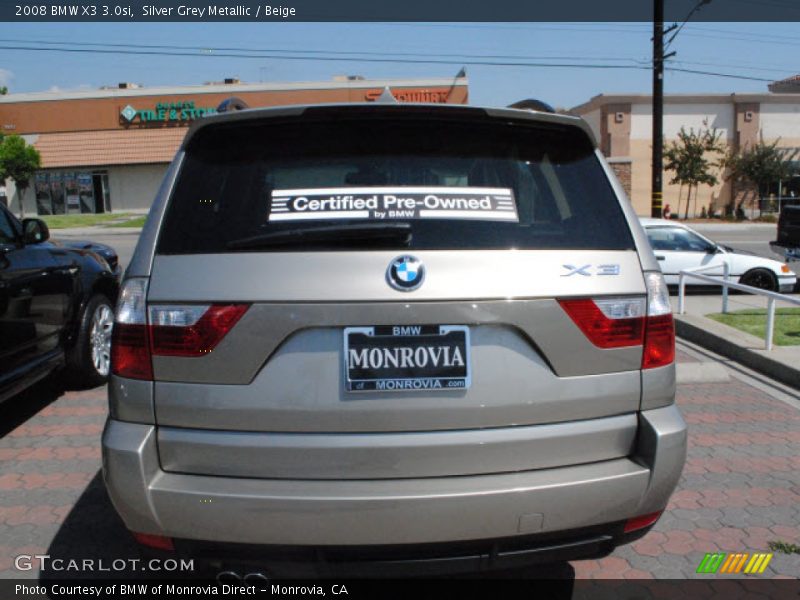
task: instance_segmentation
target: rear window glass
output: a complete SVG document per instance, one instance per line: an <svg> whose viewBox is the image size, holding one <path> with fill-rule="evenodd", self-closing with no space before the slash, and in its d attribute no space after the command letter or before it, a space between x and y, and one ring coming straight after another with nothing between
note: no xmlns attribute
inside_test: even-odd
<svg viewBox="0 0 800 600"><path fill-rule="evenodd" d="M197 133L189 145L169 203L157 250L161 254L362 249L391 247L415 249L633 249L633 241L614 193L586 135L575 127L483 119L340 117L335 119L303 117L279 121L242 122L209 126ZM378 227L403 227L408 236L353 235L361 225ZM324 227L326 235L293 235ZM271 238L269 243L259 244L259 237ZM349 235L336 235L351 227Z"/></svg>

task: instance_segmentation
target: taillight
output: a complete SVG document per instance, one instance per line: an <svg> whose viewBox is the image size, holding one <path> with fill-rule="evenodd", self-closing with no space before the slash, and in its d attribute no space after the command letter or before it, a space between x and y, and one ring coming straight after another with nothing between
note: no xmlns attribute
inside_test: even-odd
<svg viewBox="0 0 800 600"><path fill-rule="evenodd" d="M647 291L647 314L642 362L642 368L647 369L665 366L671 364L675 357L675 331L667 286L661 273L649 272L644 274Z"/></svg>
<svg viewBox="0 0 800 600"><path fill-rule="evenodd" d="M120 292L112 335L111 358L111 370L113 374L123 377L136 379L153 380L152 364L149 347L145 305L146 301L147 280L142 278L133 278L125 281Z"/></svg>
<svg viewBox="0 0 800 600"><path fill-rule="evenodd" d="M616 348L642 345L644 332L645 298L612 298L594 299L588 298L559 300L560 305L592 343L601 348Z"/></svg>
<svg viewBox="0 0 800 600"><path fill-rule="evenodd" d="M248 309L248 304L215 304L202 306L194 305L152 305L148 307L150 330L150 347L153 355L187 357L201 356L212 351Z"/></svg>
<svg viewBox="0 0 800 600"><path fill-rule="evenodd" d="M160 535L132 532L134 539L141 545L152 548L161 550L174 551L174 546L172 538Z"/></svg>
<svg viewBox="0 0 800 600"><path fill-rule="evenodd" d="M176 305L155 305L146 307L147 279L133 278L125 281L120 294L112 340L112 373L122 377L147 380L153 380L152 356L198 357L211 352L247 310L248 304Z"/></svg>
<svg viewBox="0 0 800 600"><path fill-rule="evenodd" d="M637 297L561 299L559 303L572 320L595 346L606 349L643 345L643 353L641 367L647 369L669 365L674 361L675 351L675 333L667 286L661 273L645 273L647 299Z"/></svg>
<svg viewBox="0 0 800 600"><path fill-rule="evenodd" d="M662 510L657 512L651 513L631 518L627 520L624 526L624 533L628 533L646 528L657 522L663 512Z"/></svg>

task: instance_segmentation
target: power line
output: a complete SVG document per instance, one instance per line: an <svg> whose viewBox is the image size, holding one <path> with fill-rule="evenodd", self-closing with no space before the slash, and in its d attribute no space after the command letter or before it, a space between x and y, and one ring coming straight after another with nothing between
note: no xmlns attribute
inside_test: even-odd
<svg viewBox="0 0 800 600"><path fill-rule="evenodd" d="M30 40L10 38L0 38L0 43L12 43L58 45L64 46L148 49L193 50L209 54L217 51L230 52L269 52L285 54L340 55L393 56L429 56L431 52L421 53L355 51L309 50L299 50L275 48L260 48L193 46L160 44L156 45L144 44L124 44L108 42L72 42L40 40ZM569 55L530 56L512 55L490 55L458 54L436 53L442 57L485 59L530 60L562 60L629 61L636 62L641 59L626 57L610 57L594 56L590 57Z"/></svg>
<svg viewBox="0 0 800 600"><path fill-rule="evenodd" d="M669 71L676 72L680 72L692 74L696 74L728 78L744 80L756 81L772 83L774 79L761 78L739 75L714 72L699 70L672 67L666 69Z"/></svg>
<svg viewBox="0 0 800 600"><path fill-rule="evenodd" d="M669 61L675 65L687 65L710 66L728 68L734 68L742 70L751 71L771 72L780 73L788 73L795 72L790 68L774 68L762 67L748 66L744 64L719 63L715 62L695 61L688 61L677 59Z"/></svg>
<svg viewBox="0 0 800 600"><path fill-rule="evenodd" d="M588 22L585 27L580 27L580 23L573 23L568 26L560 25L550 25L534 23L527 24L479 23L417 23L400 22L392 23L392 27L435 28L460 29L499 30L520 30L528 32L545 31L561 31L581 33L621 33L643 35L652 35L648 25L639 23L614 23L612 27L598 27ZM759 34L741 31L702 27L694 23L689 23L681 36L701 37L711 39L720 39L736 41L741 41L743 36L751 37L755 41L764 41L768 43L780 43L775 40L799 40L787 45L800 45L800 40L795 36L786 36L767 34ZM725 36L714 36L694 34L689 33L690 28L692 31L730 34ZM791 6L799 11L800 6ZM735 0L745 2L756 0ZM775 2L775 0L763 0Z"/></svg>
<svg viewBox="0 0 800 600"><path fill-rule="evenodd" d="M637 70L651 70L650 66L639 64L624 65L618 64L606 64L535 62L479 61L470 59L459 60L396 58L360 57L290 56L262 53L257 51L217 53L207 53L172 51L88 48L47 48L31 46L0 45L0 49L41 52L55 52L89 54L135 55L153 56L233 58L262 60L267 59L307 61L381 63L408 64L436 64L505 67L546 68L566 68L616 70L624 69ZM666 66L668 71L753 81L773 82L773 79L760 78L730 73L672 67Z"/></svg>
<svg viewBox="0 0 800 600"><path fill-rule="evenodd" d="M686 30L728 34L729 35L734 35L739 37L744 36L755 39L770 40L779 39L792 40L797 41L799 37L771 34L762 34L746 31L708 27L690 23Z"/></svg>
<svg viewBox="0 0 800 600"><path fill-rule="evenodd" d="M735 41L742 41L742 36L749 36L754 41L762 41L768 44L779 45L800 46L798 38L790 36L777 36L701 27L695 24L690 23L682 33L682 37L702 37L706 39L715 39ZM624 28L625 23L615 23L613 27L594 27L590 25L586 27L566 26L554 26L533 24L530 28L523 25L509 27L509 29L521 29L527 31L559 31L583 33L603 33L647 35L651 34L649 26L641 24L627 24L630 27ZM433 23L429 24L415 24L397 23L396 25L412 25L416 27L466 27L482 29L495 29L500 28L493 24L484 25L448 24ZM695 31L729 34L722 36L688 32ZM742 2L754 2L757 0L735 0ZM800 6L792 6L793 9L800 10ZM777 0L763 0L767 2Z"/></svg>
<svg viewBox="0 0 800 600"><path fill-rule="evenodd" d="M692 37L708 39L713 39L729 41L735 41L739 42L746 41L758 42L764 44L770 45L791 46L800 46L800 42L783 41L779 39L773 39L768 37L747 39L742 37L747 35L746 33L726 35L711 35L703 33L697 33L685 32L681 35L684 37ZM751 34L755 36L760 34Z"/></svg>
<svg viewBox="0 0 800 600"><path fill-rule="evenodd" d="M169 52L149 50L115 50L76 48L46 48L27 46L17 46L1 45L0 49L11 50L21 50L43 52L58 52L92 54L107 54L194 57L295 60L306 61L362 62L379 63L436 64L460 64L513 67L542 67L608 69L647 69L648 67L636 65L588 64L572 63L542 63L522 62L472 61L428 59L412 59L341 57L311 56L289 56L252 53L211 53L201 54L194 52Z"/></svg>
<svg viewBox="0 0 800 600"><path fill-rule="evenodd" d="M193 50L204 53L225 52L268 52L284 54L353 56L358 55L386 57L403 56L412 57L427 56L431 53L395 52L389 53L358 50L350 51L320 50L300 50L276 48L265 48L189 46L185 45L119 43L107 42L82 42L8 38L0 38L0 42L12 43L56 45L62 46L126 48L143 49ZM545 60L580 60L630 62L641 65L649 64L649 59L628 57L610 56L542 55L538 56L478 54L459 54L437 53L438 57L446 57L460 59ZM736 64L685 60L675 60L676 64L707 66L715 66L767 72L785 73L793 71L793 67L779 68L757 67L748 67L740 63Z"/></svg>

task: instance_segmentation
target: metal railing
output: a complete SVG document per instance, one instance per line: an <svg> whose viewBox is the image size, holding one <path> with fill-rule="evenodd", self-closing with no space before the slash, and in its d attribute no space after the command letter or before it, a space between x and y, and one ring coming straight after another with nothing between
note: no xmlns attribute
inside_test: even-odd
<svg viewBox="0 0 800 600"><path fill-rule="evenodd" d="M684 314L685 292L685 277L692 276L712 282L716 284L720 284L718 278L696 275L699 273L705 271L722 268L723 274L723 282L729 282L730 267L728 263L724 263L688 269L681 271L679 275L679 295L678 314ZM722 300L722 313L727 313L728 309L728 289L726 285L723 285Z"/></svg>
<svg viewBox="0 0 800 600"><path fill-rule="evenodd" d="M767 317L765 337L765 350L770 351L773 347L774 325L776 301L781 301L800 306L800 298L796 298L783 294L729 281L729 266L726 262L721 265L715 265L684 270L679 273L679 289L678 314L685 314L685 278L690 277L716 285L721 285L723 289L722 296L722 313L728 313L728 288L752 294L763 296L767 298ZM723 268L723 280L699 272L718 268Z"/></svg>

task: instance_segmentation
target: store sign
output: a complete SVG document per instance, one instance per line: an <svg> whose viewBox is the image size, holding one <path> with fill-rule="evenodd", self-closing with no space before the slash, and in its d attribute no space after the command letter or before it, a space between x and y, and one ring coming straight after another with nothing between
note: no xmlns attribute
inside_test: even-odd
<svg viewBox="0 0 800 600"><path fill-rule="evenodd" d="M449 91L442 90L414 89L404 89L390 89L392 95L400 102L425 103L446 103L450 94ZM382 89L368 90L364 97L366 101L375 101L384 93Z"/></svg>
<svg viewBox="0 0 800 600"><path fill-rule="evenodd" d="M122 122L126 124L137 122L147 124L176 123L187 123L204 116L217 113L216 108L210 107L196 107L194 101L185 101L181 102L159 102L153 108L145 109L137 109L130 105L125 106L120 113Z"/></svg>

